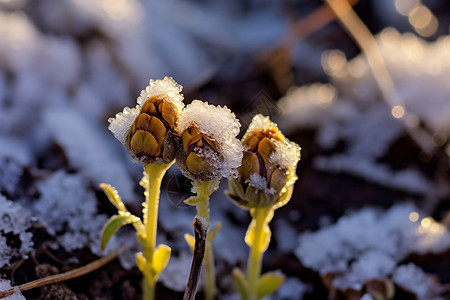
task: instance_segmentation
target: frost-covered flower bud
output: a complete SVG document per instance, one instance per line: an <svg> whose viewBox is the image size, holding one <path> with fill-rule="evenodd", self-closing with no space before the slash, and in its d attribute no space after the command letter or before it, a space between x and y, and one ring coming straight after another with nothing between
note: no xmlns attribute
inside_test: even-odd
<svg viewBox="0 0 450 300"><path fill-rule="evenodd" d="M271 122L269 118L261 115L256 115L253 119L247 131L242 139L242 143L244 150L242 164L238 169L238 177L230 180L227 195L239 205L248 209L258 207L272 207L277 208L283 205L289 201L292 194L294 182L297 180L296 171L296 167L300 157L300 147L295 143L288 140L281 132L275 123Z"/></svg>
<svg viewBox="0 0 450 300"><path fill-rule="evenodd" d="M148 86L141 93L137 100L137 106L131 109L127 107L114 118L109 119L110 124L108 128L114 135L126 148L134 161L146 164L151 163L155 161L162 164L171 162L175 157L175 142L172 135L177 121L184 106L183 102L183 97L181 93L182 87L169 77L166 77L162 80L150 80Z"/></svg>
<svg viewBox="0 0 450 300"><path fill-rule="evenodd" d="M240 124L233 113L226 107L215 106L198 100L195 100L185 108L177 123L176 133L181 137L181 145L177 154L177 163L184 175L192 179L200 182L211 181L219 181L223 176L228 178L237 174L237 168L240 166L242 158L242 147L239 141L236 137L239 132Z"/></svg>

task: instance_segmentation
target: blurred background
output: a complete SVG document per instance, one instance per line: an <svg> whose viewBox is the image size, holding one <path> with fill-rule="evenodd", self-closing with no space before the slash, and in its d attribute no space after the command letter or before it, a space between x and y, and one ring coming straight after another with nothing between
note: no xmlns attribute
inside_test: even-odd
<svg viewBox="0 0 450 300"><path fill-rule="evenodd" d="M450 132L450 1L440 0L331 0L339 18L325 2L312 0L252 0L230 1L191 0L142 1L134 0L0 0L0 279L16 285L86 264L101 255L98 237L105 220L115 212L97 185L104 181L116 187L133 212L139 215L143 198L139 182L143 168L131 162L126 151L107 129L108 119L126 107L132 107L149 80L171 76L184 87L185 104L197 99L231 108L241 121L243 134L255 113L271 116L288 138L303 147L297 173L299 177L291 202L277 211L271 225L273 237L265 256L263 270L280 270L287 275L285 283L271 299L448 299L450 278L450 182L449 178ZM181 202L190 195L190 184L174 166L163 181L158 242L170 244L174 254L158 285L157 299L180 299L188 276L191 256L182 235L190 231L195 211ZM51 288L31 290L22 294L28 299L140 299L140 278L132 251L99 271ZM248 250L242 239L251 218L222 195L228 185L225 180L212 198L212 220L222 222L222 229L215 241L220 299L239 299L230 275L233 267L244 267ZM109 252L125 243L135 245L134 233L124 227L109 245Z"/></svg>

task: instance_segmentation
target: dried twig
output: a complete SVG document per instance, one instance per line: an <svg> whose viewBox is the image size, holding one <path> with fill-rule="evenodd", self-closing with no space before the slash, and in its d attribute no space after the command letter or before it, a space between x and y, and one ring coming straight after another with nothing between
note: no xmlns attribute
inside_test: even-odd
<svg viewBox="0 0 450 300"><path fill-rule="evenodd" d="M184 295L183 300L193 300L195 297L197 291L197 287L200 276L203 259L205 254L206 244L206 239L208 228L208 223L206 219L197 216L194 220L193 227L194 225L195 239L195 243L194 254L191 266L190 274Z"/></svg>
<svg viewBox="0 0 450 300"><path fill-rule="evenodd" d="M87 274L98 269L103 266L115 259L121 254L126 251L129 247L124 247L109 255L101 258L86 265L76 269L63 273L49 276L33 281L18 286L19 291L24 291L50 284L56 283L79 277L83 275ZM0 298L3 298L13 294L17 290L14 288L4 291L0 291Z"/></svg>

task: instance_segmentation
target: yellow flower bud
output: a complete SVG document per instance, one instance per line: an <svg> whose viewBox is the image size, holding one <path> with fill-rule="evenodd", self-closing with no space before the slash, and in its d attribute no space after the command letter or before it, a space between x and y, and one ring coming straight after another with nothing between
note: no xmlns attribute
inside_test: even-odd
<svg viewBox="0 0 450 300"><path fill-rule="evenodd" d="M141 93L137 101L138 105L134 108L125 108L123 112L116 115L116 117L109 120L110 124L109 128L120 141L125 145L133 160L145 164L156 162L164 164L173 161L175 154L174 128L177 121L184 106L181 91L182 87L175 82L172 78L166 77L162 80L150 81L148 86Z"/></svg>
<svg viewBox="0 0 450 300"><path fill-rule="evenodd" d="M277 208L283 205L289 201L292 194L294 182L297 180L296 171L296 167L300 157L300 147L295 143L288 140L281 132L275 123L271 122L269 118L261 115L256 115L253 119L246 133L242 139L242 144L244 148L242 163L238 170L238 177L230 180L227 195L240 206L249 209L257 207L270 207Z"/></svg>
<svg viewBox="0 0 450 300"><path fill-rule="evenodd" d="M239 132L240 125L234 114L227 107L214 106L198 100L194 100L191 104L186 107L177 123L176 133L181 137L181 144L177 156L177 163L182 172L188 177L199 182L214 181L218 182L222 177L229 177L233 175L240 164L242 157L242 148L236 136Z"/></svg>
<svg viewBox="0 0 450 300"><path fill-rule="evenodd" d="M149 163L161 158L163 162L167 163L173 160L175 155L175 148L173 138L168 133L173 131L175 123L179 115L174 105L168 101L166 95L156 95L146 100L132 126L130 132L128 139L128 146L133 156L145 164Z"/></svg>
<svg viewBox="0 0 450 300"><path fill-rule="evenodd" d="M181 166L195 179L201 181L207 181L212 179L216 176L215 171L217 164L221 159L220 155L217 151L215 144L207 135L200 132L196 125L191 125L181 134L182 146L182 150L179 156L179 160L185 162Z"/></svg>

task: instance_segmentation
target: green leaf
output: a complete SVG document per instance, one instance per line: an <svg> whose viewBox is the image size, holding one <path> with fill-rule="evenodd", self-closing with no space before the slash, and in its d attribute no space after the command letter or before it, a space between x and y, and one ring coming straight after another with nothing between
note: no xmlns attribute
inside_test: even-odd
<svg viewBox="0 0 450 300"><path fill-rule="evenodd" d="M141 220L137 217L128 213L124 213L124 214L112 216L106 223L103 228L101 236L101 250L103 251L107 244L110 239L119 228L127 224L129 224L140 221Z"/></svg>
<svg viewBox="0 0 450 300"><path fill-rule="evenodd" d="M195 245L195 237L193 235L186 233L184 236L185 239L190 248L191 253L194 253Z"/></svg>
<svg viewBox="0 0 450 300"><path fill-rule="evenodd" d="M282 273L278 272L270 272L261 276L261 277L258 282L257 289L258 299L260 299L264 297L273 293L274 292L281 286L285 279L285 277Z"/></svg>
<svg viewBox="0 0 450 300"><path fill-rule="evenodd" d="M122 201L120 196L117 191L114 187L110 185L105 183L100 183L100 187L104 192L111 203L117 208L119 212L127 212L127 210L123 202Z"/></svg>
<svg viewBox="0 0 450 300"><path fill-rule="evenodd" d="M168 245L161 244L156 248L154 253L153 256L153 269L156 273L156 277L160 276L159 275L166 266L169 261L171 254L171 249Z"/></svg>
<svg viewBox="0 0 450 300"><path fill-rule="evenodd" d="M234 268L232 273L233 275L234 281L241 296L241 299L244 300L249 300L248 289L248 284L245 278L243 273L237 268Z"/></svg>
<svg viewBox="0 0 450 300"><path fill-rule="evenodd" d="M196 205L198 201L198 197L196 196L192 196L190 197L185 200L184 199L184 203L188 204L189 205L194 206Z"/></svg>

